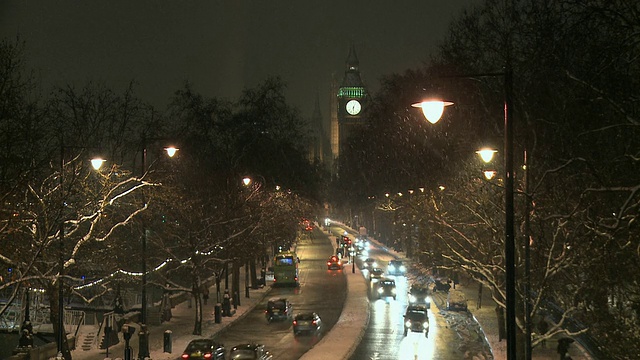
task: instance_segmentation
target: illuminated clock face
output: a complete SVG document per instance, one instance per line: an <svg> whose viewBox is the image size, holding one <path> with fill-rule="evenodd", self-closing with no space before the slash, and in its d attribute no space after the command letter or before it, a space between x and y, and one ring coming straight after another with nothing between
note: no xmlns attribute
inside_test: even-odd
<svg viewBox="0 0 640 360"><path fill-rule="evenodd" d="M347 102L346 106L346 110L348 114L352 115L356 115L360 113L361 109L361 104L356 100L351 100Z"/></svg>

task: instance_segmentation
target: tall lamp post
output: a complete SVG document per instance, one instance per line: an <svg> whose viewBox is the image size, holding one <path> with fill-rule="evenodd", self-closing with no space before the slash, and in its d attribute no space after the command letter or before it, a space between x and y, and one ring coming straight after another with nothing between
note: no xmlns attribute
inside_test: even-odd
<svg viewBox="0 0 640 360"><path fill-rule="evenodd" d="M75 147L68 147L61 144L60 147L60 167L59 182L61 194L61 219L59 227L59 258L58 264L59 268L58 285L58 320L57 327L58 331L57 342L57 349L59 354L63 354L64 348L63 343L66 342L66 332L64 328L64 303L63 298L64 290L63 286L64 264L65 262L64 257L65 223L64 210L66 206L64 187L64 176L65 154L67 148L77 148ZM94 170L99 170L105 160L99 158L90 159Z"/></svg>
<svg viewBox="0 0 640 360"><path fill-rule="evenodd" d="M517 355L516 344L516 335L517 331L516 320L515 248L514 227L514 195L513 162L513 130L512 109L513 75L511 67L507 65L505 72L468 75L459 77L463 78L480 77L503 77L504 81L504 144L505 198L505 240L506 306L507 360L516 360ZM420 108L428 121L434 124L439 120L445 107L454 103L438 100L426 100L411 106Z"/></svg>
<svg viewBox="0 0 640 360"><path fill-rule="evenodd" d="M147 306L147 295L146 291L147 285L147 266L146 262L147 242L147 230L143 219L143 231L141 245L142 278L141 301L140 326L139 337L139 358L143 359L150 357L148 339L148 333L146 328L148 311ZM144 177L147 170L147 141L150 140L143 136L142 141L142 166L141 177ZM164 150L169 157L173 157L179 149L175 147L171 146L169 147L165 147ZM146 199L143 194L143 201L146 206ZM152 139L155 140L162 140L160 139Z"/></svg>

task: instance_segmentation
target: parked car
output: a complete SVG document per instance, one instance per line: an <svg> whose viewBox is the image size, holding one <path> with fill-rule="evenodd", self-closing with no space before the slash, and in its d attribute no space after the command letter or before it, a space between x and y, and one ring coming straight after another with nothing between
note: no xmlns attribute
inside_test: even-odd
<svg viewBox="0 0 640 360"><path fill-rule="evenodd" d="M337 256L333 255L335 256L331 256L329 260L327 262L328 270L334 270L332 269L338 270L342 269L342 263L340 259Z"/></svg>
<svg viewBox="0 0 640 360"><path fill-rule="evenodd" d="M300 313L296 315L293 321L293 331L294 335L304 332L313 333L317 332L321 329L322 325L321 319L317 313L313 312L308 312L304 313Z"/></svg>
<svg viewBox="0 0 640 360"><path fill-rule="evenodd" d="M428 337L429 329L429 323L428 312L425 306L419 305L409 305L405 313L404 318L404 336L407 336L408 331L415 332L421 332L425 334L425 337Z"/></svg>
<svg viewBox="0 0 640 360"><path fill-rule="evenodd" d="M275 297L268 300L267 307L265 311L265 315L268 323L274 320L285 320L291 318L293 315L292 306L289 300L285 298L279 298Z"/></svg>
<svg viewBox="0 0 640 360"><path fill-rule="evenodd" d="M383 278L378 283L377 294L378 298L381 298L392 297L395 301L396 297L396 287L395 282L393 279L389 279Z"/></svg>
<svg viewBox="0 0 640 360"><path fill-rule="evenodd" d="M247 343L234 346L231 350L229 355L229 359L234 360L272 360L273 358L272 354L268 351L266 349L264 345L260 344Z"/></svg>
<svg viewBox="0 0 640 360"><path fill-rule="evenodd" d="M378 280L382 278L384 274L384 270L380 268L372 268L369 273L369 281Z"/></svg>
<svg viewBox="0 0 640 360"><path fill-rule="evenodd" d="M390 275L399 276L404 276L406 273L406 268L402 260L390 260L388 263L387 269L387 273Z"/></svg>
<svg viewBox="0 0 640 360"><path fill-rule="evenodd" d="M464 293L458 290L451 290L447 297L447 310L456 310L467 311L467 299Z"/></svg>
<svg viewBox="0 0 640 360"><path fill-rule="evenodd" d="M196 360L200 359L213 360L225 359L225 347L221 344L211 339L206 339L194 339L189 343L181 356L181 359L186 360Z"/></svg>
<svg viewBox="0 0 640 360"><path fill-rule="evenodd" d="M440 281L441 280L436 279L434 283L433 291L434 293L438 291L444 292L447 293L451 288L450 281L448 280L444 282Z"/></svg>
<svg viewBox="0 0 640 360"><path fill-rule="evenodd" d="M409 304L424 305L428 310L430 307L430 301L429 290L427 286L422 284L415 283L410 286L408 297Z"/></svg>

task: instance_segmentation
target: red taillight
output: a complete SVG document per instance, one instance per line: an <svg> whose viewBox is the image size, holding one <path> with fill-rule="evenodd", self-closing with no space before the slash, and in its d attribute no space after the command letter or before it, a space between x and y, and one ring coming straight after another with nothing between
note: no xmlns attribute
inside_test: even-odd
<svg viewBox="0 0 640 360"><path fill-rule="evenodd" d="M313 320L312 323L314 325L316 325L316 320Z"/></svg>
<svg viewBox="0 0 640 360"><path fill-rule="evenodd" d="M297 325L297 321L295 319L293 322L293 325Z"/></svg>
<svg viewBox="0 0 640 360"><path fill-rule="evenodd" d="M298 277L295 277L294 280L297 281L298 281Z"/></svg>
<svg viewBox="0 0 640 360"><path fill-rule="evenodd" d="M189 354L185 354L187 353L183 354L182 354L181 358L184 359L189 359Z"/></svg>
<svg viewBox="0 0 640 360"><path fill-rule="evenodd" d="M204 353L204 358L206 359L210 359L212 358L212 354L210 353L206 353L205 355Z"/></svg>
<svg viewBox="0 0 640 360"><path fill-rule="evenodd" d="M328 260L327 265L331 265L331 262L329 261Z"/></svg>

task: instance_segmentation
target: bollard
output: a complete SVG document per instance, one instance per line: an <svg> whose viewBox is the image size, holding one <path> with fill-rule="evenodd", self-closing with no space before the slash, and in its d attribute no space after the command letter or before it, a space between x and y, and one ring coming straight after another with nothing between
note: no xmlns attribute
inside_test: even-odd
<svg viewBox="0 0 640 360"><path fill-rule="evenodd" d="M217 303L214 307L214 320L216 324L217 324L221 323L222 311L222 305L219 303Z"/></svg>
<svg viewBox="0 0 640 360"><path fill-rule="evenodd" d="M164 332L163 341L163 348L165 353L172 353L172 342L171 338L172 336L172 332L171 330L167 330Z"/></svg>
<svg viewBox="0 0 640 360"><path fill-rule="evenodd" d="M233 293L233 303L234 309L238 309L237 308L240 304L240 297L237 291Z"/></svg>

